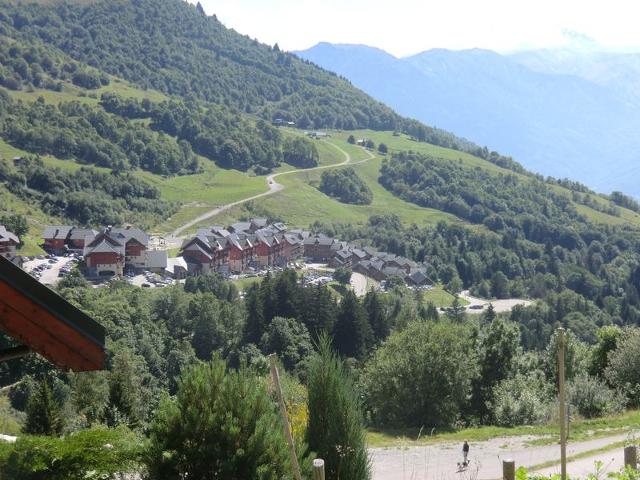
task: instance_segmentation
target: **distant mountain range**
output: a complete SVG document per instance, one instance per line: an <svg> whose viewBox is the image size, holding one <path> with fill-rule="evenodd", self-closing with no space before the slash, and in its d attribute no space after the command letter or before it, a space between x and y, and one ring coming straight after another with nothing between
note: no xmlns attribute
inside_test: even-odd
<svg viewBox="0 0 640 480"><path fill-rule="evenodd" d="M344 76L356 86L405 115L453 132L472 141L511 155L529 169L547 175L577 179L602 192L618 190L640 197L640 182L635 178L640 169L640 54L607 53L581 49L536 50L507 55L479 49L457 51L433 49L405 58L397 58L379 49L360 45L339 45L321 43L307 50L296 52L299 56Z"/></svg>

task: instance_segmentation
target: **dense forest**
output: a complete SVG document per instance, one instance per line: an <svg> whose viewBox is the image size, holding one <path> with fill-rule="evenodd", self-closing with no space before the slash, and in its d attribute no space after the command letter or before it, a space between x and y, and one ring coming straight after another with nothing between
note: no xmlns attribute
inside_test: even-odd
<svg viewBox="0 0 640 480"><path fill-rule="evenodd" d="M61 90L63 78L87 89L94 89L110 82L107 73L127 80L143 88L152 88L172 96L190 99L196 98L241 112L253 114L267 120L283 119L295 121L299 128L373 129L401 131L420 141L468 152L503 167L522 172L523 167L510 158L447 132L400 116L354 87L346 80L294 55L260 43L223 26L215 16L207 17L202 10L179 0L150 0L82 3L22 4L4 0L0 4L0 36L10 47L4 58L10 59L1 74L8 79L7 88L15 89L36 87ZM14 42L30 47L15 49Z"/></svg>
<svg viewBox="0 0 640 480"><path fill-rule="evenodd" d="M53 436L51 441L24 438L14 446L0 446L0 472L23 472L32 467L27 452L37 444L43 459L58 452L58 460L46 468L84 472L78 457L91 464L99 459L91 442L117 441L119 445L112 455L111 473L126 468L149 472L149 478L161 478L182 468L175 455L189 459L188 468L240 469L254 468L249 460L229 461L231 457L265 458L260 455L282 455L284 445L272 395L262 390L268 369L267 354L276 353L282 364L287 402L300 446L300 462L309 466L304 444L312 445L325 435L336 435L328 444L316 443L314 452L323 452L323 458L340 457L338 438L358 451L364 443L356 409L362 409L366 424L376 427L443 427L484 424L509 426L547 422L556 412L556 378L557 336L552 329L567 320L558 309L548 317L548 328L532 342L521 312L499 315L490 308L481 315L469 317L456 305L445 315L423 300L422 294L397 285L385 293L370 292L362 299L347 291L339 302L326 286L303 286L292 270L251 285L243 300L234 286L216 275L204 275L165 289L140 289L115 279L104 289L91 289L79 274L71 274L60 283L58 291L108 328L108 370L84 374L62 373L36 357L0 364L0 385L8 386L10 404L0 406L13 429ZM569 400L577 415L588 418L609 414L637 404L638 370L628 359L640 357L640 329L609 326L593 329L594 336L585 343L571 325L567 340L567 377L569 381ZM221 408L244 427L246 435L237 436L216 416L195 419L189 412L216 412ZM581 306L566 292L557 296L553 309L565 308L573 312ZM362 472L351 478L368 479L367 470L357 456L343 462ZM351 426L349 432L326 429L328 420ZM73 442L61 450L54 437L76 431L63 442ZM228 439L251 450L224 449ZM134 438L149 434L149 443L142 444ZM344 365L330 351L351 359ZM276 438L266 437L265 423ZM207 448L206 461L198 448ZM543 302L531 308L549 308ZM250 438L264 438L257 445ZM11 343L0 337L3 346Z"/></svg>
<svg viewBox="0 0 640 480"><path fill-rule="evenodd" d="M71 171L47 167L39 157L27 157L21 159L17 166L12 166L6 161L0 160L0 179L12 193L29 203L37 203L43 211L52 216L81 225L116 225L128 222L134 222L144 228L154 225L179 209L177 205L161 200L157 189L129 173L105 173L90 167L82 167L76 171Z"/></svg>
<svg viewBox="0 0 640 480"><path fill-rule="evenodd" d="M345 203L360 205L370 204L373 198L373 194L369 188L358 176L353 168L348 167L346 168L326 171L322 174L319 187L320 191Z"/></svg>

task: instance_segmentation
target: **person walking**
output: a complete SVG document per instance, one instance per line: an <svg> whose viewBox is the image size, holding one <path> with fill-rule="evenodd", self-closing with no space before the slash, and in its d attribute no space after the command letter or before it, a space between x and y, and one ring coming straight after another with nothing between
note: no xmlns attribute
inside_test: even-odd
<svg viewBox="0 0 640 480"><path fill-rule="evenodd" d="M464 440L463 447L462 446L463 458L463 465L465 465L465 467L468 463L469 445L467 440Z"/></svg>

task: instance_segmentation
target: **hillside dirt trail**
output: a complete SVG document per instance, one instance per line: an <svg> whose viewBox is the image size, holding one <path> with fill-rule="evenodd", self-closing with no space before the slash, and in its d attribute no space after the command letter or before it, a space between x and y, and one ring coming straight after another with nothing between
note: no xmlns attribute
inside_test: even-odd
<svg viewBox="0 0 640 480"><path fill-rule="evenodd" d="M549 462L559 463L560 449L558 444L535 446L527 444L536 437L528 436L503 437L481 442L470 442L470 466L466 471L458 472L456 466L462 456L462 442L455 443L449 442L418 447L369 448L372 464L373 480L431 480L458 479L489 480L502 478L502 460L513 459L517 468L523 466L529 468ZM602 460L611 469L619 466L621 461L622 447L615 450L597 454L568 464L569 472L588 473L594 472L594 460ZM612 444L629 439L627 433L613 436L572 443L567 445L567 456L572 456L606 447ZM558 471L558 465L541 469L540 473L553 473Z"/></svg>
<svg viewBox="0 0 640 480"><path fill-rule="evenodd" d="M172 246L179 246L180 234L186 230L206 220L219 214L224 211L247 202L268 196L281 191L285 188L282 184L277 183L275 179L281 176L305 172L309 172L340 167L347 165L355 165L360 164L375 158L375 155L368 150L362 149L369 157L356 161L352 161L351 155L339 146L326 140L322 140L326 143L330 145L342 153L346 159L342 162L329 165L324 165L307 169L297 169L271 174L267 176L267 181L268 191L217 207L202 214L179 227L172 232L170 236L166 237L165 241L168 248Z"/></svg>

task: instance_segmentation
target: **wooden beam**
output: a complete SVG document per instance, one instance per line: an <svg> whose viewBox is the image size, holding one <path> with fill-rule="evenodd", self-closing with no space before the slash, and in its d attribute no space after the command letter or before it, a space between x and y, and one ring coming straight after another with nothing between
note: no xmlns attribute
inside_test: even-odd
<svg viewBox="0 0 640 480"><path fill-rule="evenodd" d="M31 349L27 346L22 345L16 347L8 348L0 351L0 363L25 356L31 353Z"/></svg>
<svg viewBox="0 0 640 480"><path fill-rule="evenodd" d="M57 318L37 304L33 302L5 283L0 282L0 328L24 344L31 346L33 350L42 355L60 368L78 371L101 369L104 362L105 354L102 348L94 342Z"/></svg>

